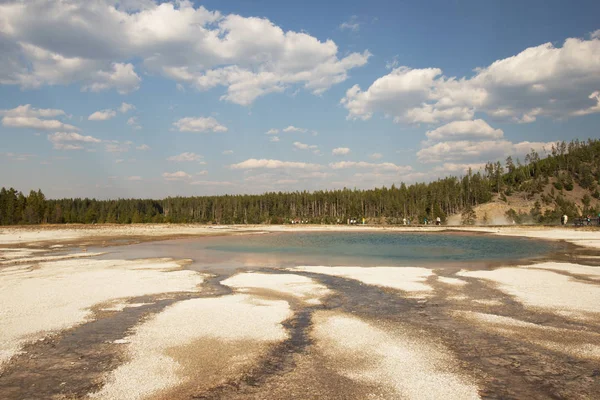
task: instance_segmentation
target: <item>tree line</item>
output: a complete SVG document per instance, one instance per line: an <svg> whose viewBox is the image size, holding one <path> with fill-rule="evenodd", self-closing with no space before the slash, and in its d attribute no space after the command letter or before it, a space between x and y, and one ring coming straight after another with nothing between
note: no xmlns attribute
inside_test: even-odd
<svg viewBox="0 0 600 400"><path fill-rule="evenodd" d="M420 222L459 213L470 214L469 210L494 198L505 199L515 193L531 198L541 194L546 213L541 213L542 203L532 217L534 222L544 222L564 213L574 217L580 211L561 194L572 189L575 183L588 191L588 204L591 211L591 197L599 199L600 165L600 141L591 139L584 142L576 141L555 143L544 159L532 150L522 162L509 156L504 163L488 163L482 171L467 171L463 177L451 176L427 183L404 184L366 190L349 189L316 191L270 192L259 195L234 195L183 197L169 197L161 200L137 199L96 200L87 198L47 199L40 189L26 195L12 188L0 188L0 225L84 223L159 223L276 224L299 220L315 223L342 223L351 218L365 218L371 223L399 224L405 218ZM552 194L543 194L545 187L552 184Z"/></svg>

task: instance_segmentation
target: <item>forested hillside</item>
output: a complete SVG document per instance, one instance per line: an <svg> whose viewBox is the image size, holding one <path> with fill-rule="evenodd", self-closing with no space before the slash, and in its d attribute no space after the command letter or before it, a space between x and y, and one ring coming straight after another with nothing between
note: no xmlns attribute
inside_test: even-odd
<svg viewBox="0 0 600 400"><path fill-rule="evenodd" d="M563 213L573 217L588 214L597 214L600 195L600 140L589 140L585 142L558 143L552 147L551 154L543 158L533 151L522 161L508 157L504 163L488 163L483 171L470 171L461 177L447 177L433 182L408 185L401 183L396 186L364 190L345 189L328 191L277 193L273 192L260 195L235 195L188 197L171 197L161 200L132 199L98 200L85 198L48 200L41 191L31 191L28 196L12 188L0 190L0 225L52 223L145 223L150 222L239 224L284 223L299 219L313 223L332 223L343 222L350 218L366 218L369 223L398 224L405 218L421 222L439 217L443 219L452 214L462 214L462 223L470 224L478 220L474 207L491 201L505 203L508 208L517 198L533 202L531 209L526 212L509 209L506 216L516 222L555 223Z"/></svg>

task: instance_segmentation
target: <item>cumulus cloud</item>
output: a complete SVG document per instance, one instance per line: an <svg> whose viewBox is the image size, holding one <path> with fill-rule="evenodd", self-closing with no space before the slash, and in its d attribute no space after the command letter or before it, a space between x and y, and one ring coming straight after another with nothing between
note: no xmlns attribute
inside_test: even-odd
<svg viewBox="0 0 600 400"><path fill-rule="evenodd" d="M473 163L469 164L451 163L444 163L443 165L435 168L434 172L445 174L453 173L460 174L464 174L470 169L475 172L481 170L485 168L486 163Z"/></svg>
<svg viewBox="0 0 600 400"><path fill-rule="evenodd" d="M231 182L227 181L215 181L201 180L198 180L190 182L190 185L212 186L231 186L235 185Z"/></svg>
<svg viewBox="0 0 600 400"><path fill-rule="evenodd" d="M88 117L88 120L93 121L101 121L108 120L115 117L116 115L116 111L108 109L105 110L97 111L92 114Z"/></svg>
<svg viewBox="0 0 600 400"><path fill-rule="evenodd" d="M121 106L119 107L119 111L122 113L126 113L131 110L135 110L137 108L133 105L128 103L122 102Z"/></svg>
<svg viewBox="0 0 600 400"><path fill-rule="evenodd" d="M314 150L318 148L318 146L316 145L310 145L299 142L294 142L293 144L295 148L302 150Z"/></svg>
<svg viewBox="0 0 600 400"><path fill-rule="evenodd" d="M142 129L142 128L138 121L138 117L130 117L127 121L127 125L132 127L133 129L138 130Z"/></svg>
<svg viewBox="0 0 600 400"><path fill-rule="evenodd" d="M360 23L358 22L358 18L356 15L352 15L349 20L344 22L339 26L340 30L350 30L356 32L360 29Z"/></svg>
<svg viewBox="0 0 600 400"><path fill-rule="evenodd" d="M383 154L379 153L373 153L369 155L370 158L376 160L383 158Z"/></svg>
<svg viewBox="0 0 600 400"><path fill-rule="evenodd" d="M150 73L160 74L176 81L183 88L184 84L203 91L220 86L226 88L221 100L246 105L265 94L300 88L319 94L336 84L346 80L351 69L365 65L371 55L368 51L351 53L340 57L337 45L331 40L322 40L303 32L285 31L266 18L246 17L234 14L225 15L194 4L188 0L159 2L147 1L120 1L116 7L114 1L66 2L58 0L35 2L1 1L0 6L3 57L0 72L0 84L12 84L26 88L80 82L82 90L95 91L114 89L121 93L127 93L139 88L141 79L130 60L141 60L141 68ZM123 4L137 4L132 7Z"/></svg>
<svg viewBox="0 0 600 400"><path fill-rule="evenodd" d="M181 132L225 132L229 129L219 123L215 118L211 117L199 117L195 118L191 117L187 117L179 120L172 124Z"/></svg>
<svg viewBox="0 0 600 400"><path fill-rule="evenodd" d="M393 171L398 173L402 173L407 172L412 170L412 166L401 166L391 163L373 163L365 162L341 161L343 162L329 163L330 168L335 169L346 169L353 168L370 169L386 171Z"/></svg>
<svg viewBox="0 0 600 400"><path fill-rule="evenodd" d="M302 162L294 162L284 161L269 159L249 159L245 161L237 164L230 165L230 169L240 169L244 170L253 169L293 169L316 170L321 168L321 166L317 164L306 163Z"/></svg>
<svg viewBox="0 0 600 400"><path fill-rule="evenodd" d="M265 133L268 135L276 135L280 132L278 131L280 130L273 128L269 130Z"/></svg>
<svg viewBox="0 0 600 400"><path fill-rule="evenodd" d="M509 155L518 156L522 156L530 152L532 149L538 152L548 151L554 142L529 142L527 141L515 143L505 140L491 140L477 141L461 140L453 142L441 142L424 148L417 152L417 156L420 162L429 163L471 160L495 160Z"/></svg>
<svg viewBox="0 0 600 400"><path fill-rule="evenodd" d="M344 147L333 148L332 153L334 155L346 155L350 153L352 151L348 148Z"/></svg>
<svg viewBox="0 0 600 400"><path fill-rule="evenodd" d="M600 112L600 91L595 91L588 96L588 98L594 101L596 101L596 105L591 105L590 107L585 109L577 110L571 113L572 116L581 116Z"/></svg>
<svg viewBox="0 0 600 400"><path fill-rule="evenodd" d="M203 156L196 154L192 152L185 152L178 155L167 158L168 161L179 162L187 162L200 161L203 157Z"/></svg>
<svg viewBox="0 0 600 400"><path fill-rule="evenodd" d="M291 125L281 130L284 132L288 133L292 132L303 133L307 132L307 129L296 127Z"/></svg>
<svg viewBox="0 0 600 400"><path fill-rule="evenodd" d="M91 136L86 136L71 132L55 132L57 133L47 135L48 140L53 144L53 148L57 150L79 150L83 149L82 143L100 143L101 140Z"/></svg>
<svg viewBox="0 0 600 400"><path fill-rule="evenodd" d="M129 63L125 64L116 62L111 64L108 71L103 70L95 71L93 78L91 78L92 82L82 87L83 91L99 92L115 88L119 94L126 94L139 89L141 79L135 71L133 64Z"/></svg>
<svg viewBox="0 0 600 400"><path fill-rule="evenodd" d="M73 141L89 143L100 143L102 140L95 138L91 136L85 136L77 133L57 132L56 133L48 135L49 140L53 142L62 141Z"/></svg>
<svg viewBox="0 0 600 400"><path fill-rule="evenodd" d="M58 109L40 109L34 108L29 104L21 105L15 108L6 110L0 110L0 115L2 115L2 125L7 127L49 130L76 131L80 129L70 124L66 124L56 119L44 119L66 115L65 111Z"/></svg>
<svg viewBox="0 0 600 400"><path fill-rule="evenodd" d="M475 112L482 112L495 119L524 123L534 122L540 116L563 118L599 112L598 99L592 92L600 86L600 38L592 34L589 40L574 38L566 39L561 48L548 43L526 49L514 56L498 60L486 67L476 69L474 76L458 77L446 77L440 68L426 68L414 69L404 66L395 68L388 74L374 81L372 85L364 91L357 85L349 89L341 102L348 111L348 118L368 120L375 112L393 117L396 122L433 124L448 121L472 119Z"/></svg>
<svg viewBox="0 0 600 400"><path fill-rule="evenodd" d="M111 153L124 153L130 151L130 146L134 143L130 141L121 142L113 140L105 144L105 151Z"/></svg>
<svg viewBox="0 0 600 400"><path fill-rule="evenodd" d="M174 181L188 179L192 177L191 175L183 171L175 171L177 172L170 173L166 172L162 174L162 177L166 179L167 180Z"/></svg>
<svg viewBox="0 0 600 400"><path fill-rule="evenodd" d="M34 117L13 117L5 116L2 120L2 125L8 127L23 128L47 130L54 130L77 131L80 129L70 124L66 124L60 121L56 120L41 119Z"/></svg>
<svg viewBox="0 0 600 400"><path fill-rule="evenodd" d="M147 144L143 144L141 145L136 147L137 150L142 151L146 151L151 149L150 146L146 145Z"/></svg>
<svg viewBox="0 0 600 400"><path fill-rule="evenodd" d="M68 143L63 143L59 142L53 144L53 148L57 150L81 150L85 148L81 145Z"/></svg>
<svg viewBox="0 0 600 400"><path fill-rule="evenodd" d="M0 156L3 156L12 160L19 161L27 161L32 158L36 157L35 155L31 154L17 154L9 152L5 153L0 153Z"/></svg>
<svg viewBox="0 0 600 400"><path fill-rule="evenodd" d="M465 139L497 139L502 138L504 134L502 130L492 128L488 123L481 119L476 119L478 120L454 121L432 130L426 132L426 137L432 141L443 141Z"/></svg>
<svg viewBox="0 0 600 400"><path fill-rule="evenodd" d="M272 142L279 142L280 140L280 138L276 136L274 136L270 138L269 141Z"/></svg>
<svg viewBox="0 0 600 400"><path fill-rule="evenodd" d="M29 104L18 106L12 109L4 110L0 110L0 115L11 117L35 117L48 118L52 117L63 116L67 114L61 109L39 109L33 107Z"/></svg>

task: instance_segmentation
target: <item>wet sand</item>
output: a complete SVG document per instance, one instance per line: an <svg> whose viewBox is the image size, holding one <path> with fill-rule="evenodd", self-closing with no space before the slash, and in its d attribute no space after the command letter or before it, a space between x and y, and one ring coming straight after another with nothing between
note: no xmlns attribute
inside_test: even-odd
<svg viewBox="0 0 600 400"><path fill-rule="evenodd" d="M291 227L212 227L182 226L43 227L0 229L0 399L46 398L145 399L288 399L439 399L493 399L600 398L600 277L599 259L600 232L589 230L522 228L476 228L477 232L567 240L582 247L569 247L569 254L544 260L487 263L475 262L413 267L314 266L247 268L191 268L192 260L169 258L107 260L81 249L185 237L288 231ZM300 227L309 231L342 229L369 232L377 228L349 227ZM409 228L415 231L440 231L433 227Z"/></svg>

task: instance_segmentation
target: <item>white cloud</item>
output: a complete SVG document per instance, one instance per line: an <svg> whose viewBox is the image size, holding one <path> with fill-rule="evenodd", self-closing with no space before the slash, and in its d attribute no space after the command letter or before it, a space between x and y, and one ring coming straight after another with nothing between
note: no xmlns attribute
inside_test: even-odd
<svg viewBox="0 0 600 400"><path fill-rule="evenodd" d="M187 117L179 120L172 124L181 132L205 132L209 131L214 132L225 132L229 129L219 123L215 118L211 117L199 117L197 118Z"/></svg>
<svg viewBox="0 0 600 400"><path fill-rule="evenodd" d="M128 103L122 102L121 106L119 107L119 111L122 113L126 113L131 110L135 110L137 108L133 105Z"/></svg>
<svg viewBox="0 0 600 400"><path fill-rule="evenodd" d="M116 111L108 109L105 110L97 111L92 114L88 117L88 120L93 121L101 121L108 120L115 117L116 115Z"/></svg>
<svg viewBox="0 0 600 400"><path fill-rule="evenodd" d="M75 141L89 143L100 143L102 140L95 138L91 136L84 136L77 133L60 132L56 132L56 133L48 135L48 139L52 142L67 141Z"/></svg>
<svg viewBox="0 0 600 400"><path fill-rule="evenodd" d="M58 120L52 119L41 119L62 116L66 116L66 114L63 110L57 109L38 109L34 108L29 104L21 105L13 109L4 110L0 110L0 115L3 115L2 125L8 127L36 129L49 130L76 131L80 129L72 125L64 123Z"/></svg>
<svg viewBox="0 0 600 400"><path fill-rule="evenodd" d="M204 170L200 171L194 174L196 176L203 176L208 175L208 171L207 170Z"/></svg>
<svg viewBox="0 0 600 400"><path fill-rule="evenodd" d="M136 147L136 149L142 151L146 151L151 149L150 146L146 145L147 144L143 144L141 145Z"/></svg>
<svg viewBox="0 0 600 400"><path fill-rule="evenodd" d="M269 159L249 159L245 161L237 164L230 165L231 169L280 169L278 168L287 169L293 169L316 170L321 168L320 165L301 162L294 162L284 161Z"/></svg>
<svg viewBox="0 0 600 400"><path fill-rule="evenodd" d="M431 89L436 79L442 72L439 68L411 69L407 67L398 67L388 74L378 79L364 93L357 84L347 90L346 95L340 102L349 110L349 118L359 118L365 120L370 119L374 111L381 111L392 116L404 116L407 110L417 106L429 98Z"/></svg>
<svg viewBox="0 0 600 400"><path fill-rule="evenodd" d="M577 110L571 113L572 116L581 116L600 112L600 91L595 91L588 96L588 98L594 100L592 101L596 101L596 105L591 105L590 107L585 109Z"/></svg>
<svg viewBox="0 0 600 400"><path fill-rule="evenodd" d="M294 142L293 144L295 148L302 150L314 150L318 148L318 146L316 145L310 145L299 142Z"/></svg>
<svg viewBox="0 0 600 400"><path fill-rule="evenodd" d="M444 109L435 108L435 107L429 104L422 104L421 106L408 109L405 113L404 117L395 117L393 122L398 123L403 122L433 124L437 123L440 121L465 120L472 119L474 115L474 109L467 107L452 107Z"/></svg>
<svg viewBox="0 0 600 400"><path fill-rule="evenodd" d="M276 185L286 185L298 183L298 180L294 179L280 179L273 182Z"/></svg>
<svg viewBox="0 0 600 400"><path fill-rule="evenodd" d="M130 147L133 143L130 141L123 142L115 141L111 141L105 144L105 151L111 153L121 153L128 152L130 148Z"/></svg>
<svg viewBox="0 0 600 400"><path fill-rule="evenodd" d="M115 8L115 1L67 2L59 0L23 3L0 1L3 58L0 62L0 84L11 84L29 88L45 85L65 85L79 81L83 90L96 91L114 89L123 94L138 89L141 80L134 67L128 60L140 60L140 67L149 73L162 75L200 90L207 90L219 86L226 88L222 100L244 105L250 104L258 97L270 93L303 88L318 95L335 84L345 81L350 70L366 64L370 55L368 51L341 56L335 43L331 40L322 41L306 33L286 31L265 18L240 16L235 14L224 15L216 11L210 11L189 1L151 2L134 2L144 7L127 7L121 0Z"/></svg>
<svg viewBox="0 0 600 400"><path fill-rule="evenodd" d="M80 145L75 144L63 143L59 142L53 144L53 148L57 150L80 150L84 149L84 147Z"/></svg>
<svg viewBox="0 0 600 400"><path fill-rule="evenodd" d="M600 57L600 37L592 33L589 40L573 38L566 39L562 47L556 47L550 43L528 48L514 56L498 60L484 68L478 68L472 77L445 77L439 68L412 69L404 66L393 69L390 73L378 79L364 92L357 84L349 89L341 102L347 109L349 119L369 119L375 113L381 113L394 118L395 122L422 123L472 119L475 112L486 113L489 117L521 123L533 122L540 116L562 118L600 112L599 100L589 93L600 87Z"/></svg>
<svg viewBox="0 0 600 400"><path fill-rule="evenodd" d="M279 133L279 130L274 128L271 129L266 132L267 135L275 135Z"/></svg>
<svg viewBox="0 0 600 400"><path fill-rule="evenodd" d="M127 121L127 125L131 126L133 129L138 130L142 129L142 128L138 121L138 117L130 117Z"/></svg>
<svg viewBox="0 0 600 400"><path fill-rule="evenodd" d="M231 182L225 181L213 181L201 180L198 180L190 182L190 185L212 186L230 186L235 185Z"/></svg>
<svg viewBox="0 0 600 400"><path fill-rule="evenodd" d="M391 163L375 163L363 162L341 161L343 162L329 163L330 168L335 169L346 169L353 168L370 169L386 171L393 171L398 173L402 173L407 172L412 170L412 166L399 166L395 164Z"/></svg>
<svg viewBox="0 0 600 400"><path fill-rule="evenodd" d="M387 61L385 67L385 68L389 70L397 68L399 65L398 55L395 55L391 61Z"/></svg>
<svg viewBox="0 0 600 400"><path fill-rule="evenodd" d="M352 151L348 148L344 147L333 148L332 153L334 155L346 155L350 153Z"/></svg>
<svg viewBox="0 0 600 400"><path fill-rule="evenodd" d="M372 159L377 160L383 158L383 155L380 153L373 153L368 156Z"/></svg>
<svg viewBox="0 0 600 400"><path fill-rule="evenodd" d="M299 178L306 179L314 179L312 178L324 179L329 178L335 175L334 173L326 172L315 171L313 172L305 173L298 175Z"/></svg>
<svg viewBox="0 0 600 400"><path fill-rule="evenodd" d="M230 155L234 153L234 151L232 150L226 150L221 153L224 155Z"/></svg>
<svg viewBox="0 0 600 400"><path fill-rule="evenodd" d="M435 172L438 172L446 175L452 173L464 174L470 169L475 172L482 170L485 168L486 163L456 164L458 163L444 163L443 165L434 169Z"/></svg>
<svg viewBox="0 0 600 400"><path fill-rule="evenodd" d="M13 109L4 110L0 110L0 115L11 117L38 117L47 118L61 116L65 116L66 114L63 110L57 109L40 109L34 108L29 104L24 105L20 105Z"/></svg>
<svg viewBox="0 0 600 400"><path fill-rule="evenodd" d="M139 85L142 79L136 74L134 66L130 63L112 63L108 71L101 70L95 72L94 76L90 84L83 86L82 90L84 91L99 92L115 88L119 94L126 94L139 89Z"/></svg>
<svg viewBox="0 0 600 400"><path fill-rule="evenodd" d="M426 132L426 137L432 141L442 141L464 139L497 139L502 138L504 134L501 129L495 129L490 126L482 119L476 119L478 120L454 121L430 131Z"/></svg>
<svg viewBox="0 0 600 400"><path fill-rule="evenodd" d="M48 140L53 144L53 148L57 150L80 150L84 148L80 143L100 143L100 140L91 136L84 136L77 133L67 132L55 132L57 133L47 135Z"/></svg>
<svg viewBox="0 0 600 400"><path fill-rule="evenodd" d="M178 155L167 158L168 161L179 162L187 162L200 161L203 157L203 156L196 154L192 152L185 152Z"/></svg>
<svg viewBox="0 0 600 400"><path fill-rule="evenodd" d="M282 131L287 133L294 132L303 133L307 132L307 129L295 127L295 126L290 125L282 130Z"/></svg>
<svg viewBox="0 0 600 400"><path fill-rule="evenodd" d="M0 155L15 161L27 161L32 158L36 157L35 155L31 154L17 154L9 152L5 153L0 153Z"/></svg>
<svg viewBox="0 0 600 400"><path fill-rule="evenodd" d="M522 156L530 152L531 148L541 153L544 149L549 150L553 143L551 142L523 142L515 143L505 140L496 140L474 141L463 140L452 142L441 142L424 148L417 152L417 156L420 161L425 163L448 162L460 161L467 160L484 161L499 159L503 158L509 155L516 156Z"/></svg>
<svg viewBox="0 0 600 400"><path fill-rule="evenodd" d="M162 174L162 177L166 179L167 180L171 180L173 181L187 179L191 178L191 175L190 175L183 171L179 171L171 173L166 172Z"/></svg>
<svg viewBox="0 0 600 400"><path fill-rule="evenodd" d="M340 30L350 30L355 32L359 30L360 28L360 24L361 23L357 22L358 18L356 15L352 15L349 20L344 22L339 26Z"/></svg>
<svg viewBox="0 0 600 400"><path fill-rule="evenodd" d="M60 121L56 120L52 120L42 119L35 117L13 117L5 116L2 120L2 125L7 127L22 128L36 129L47 130L54 130L77 131L80 129L70 124L66 124Z"/></svg>
<svg viewBox="0 0 600 400"><path fill-rule="evenodd" d="M125 178L126 181L140 181L143 179L139 176L130 176Z"/></svg>
<svg viewBox="0 0 600 400"><path fill-rule="evenodd" d="M280 140L280 138L276 136L274 136L270 138L269 141L272 142L279 142Z"/></svg>

